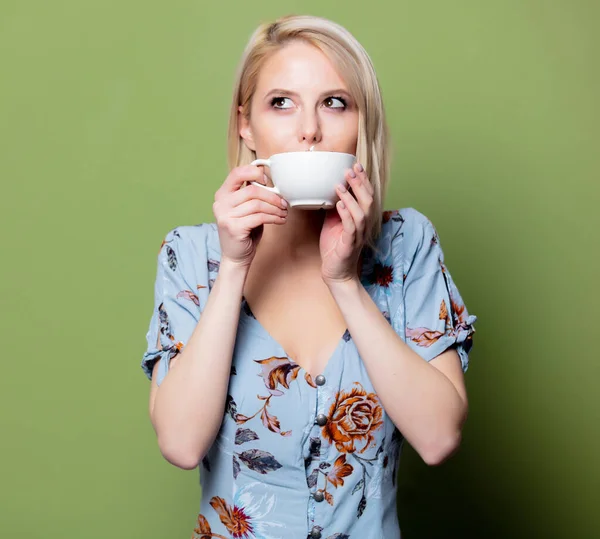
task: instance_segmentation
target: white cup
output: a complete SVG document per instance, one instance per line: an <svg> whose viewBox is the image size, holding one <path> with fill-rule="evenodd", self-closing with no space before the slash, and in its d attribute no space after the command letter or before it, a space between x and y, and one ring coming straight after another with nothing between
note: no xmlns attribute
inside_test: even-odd
<svg viewBox="0 0 600 539"><path fill-rule="evenodd" d="M323 151L298 151L275 154L267 159L256 159L251 164L257 166L261 165L270 167L272 181L275 187L268 187L256 182L251 183L278 194L287 200L290 206L301 209L326 209L333 208L339 198L335 188L339 184L347 185L345 178L345 171L352 167L356 158L353 154Z"/></svg>

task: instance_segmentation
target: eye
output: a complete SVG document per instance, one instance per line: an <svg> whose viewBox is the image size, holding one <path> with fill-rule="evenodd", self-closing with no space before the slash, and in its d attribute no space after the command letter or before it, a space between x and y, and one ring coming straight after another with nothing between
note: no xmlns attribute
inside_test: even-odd
<svg viewBox="0 0 600 539"><path fill-rule="evenodd" d="M284 97L274 97L271 101L271 105L273 108L280 109L288 109L292 107L292 103L290 98ZM286 107L286 103L287 101L287 105Z"/></svg>
<svg viewBox="0 0 600 539"><path fill-rule="evenodd" d="M328 108L339 109L345 109L347 105L346 101L344 98L340 97L330 96L324 101L325 105Z"/></svg>

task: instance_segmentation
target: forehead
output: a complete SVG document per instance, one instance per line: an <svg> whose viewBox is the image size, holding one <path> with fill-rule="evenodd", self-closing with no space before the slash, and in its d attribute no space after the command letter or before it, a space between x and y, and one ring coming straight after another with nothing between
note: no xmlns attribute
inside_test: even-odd
<svg viewBox="0 0 600 539"><path fill-rule="evenodd" d="M256 90L258 93L267 92L272 88L281 88L296 91L309 90L322 91L328 89L347 89L347 85L332 63L326 55L313 45L300 41L287 44L270 55L260 69Z"/></svg>

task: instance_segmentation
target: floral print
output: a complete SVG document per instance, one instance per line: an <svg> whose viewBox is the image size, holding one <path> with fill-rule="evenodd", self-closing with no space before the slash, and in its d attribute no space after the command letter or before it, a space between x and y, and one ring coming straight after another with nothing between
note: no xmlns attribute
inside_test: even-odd
<svg viewBox="0 0 600 539"><path fill-rule="evenodd" d="M255 482L241 488L237 491L231 504L219 496L213 496L209 503L225 529L227 534L214 533L208 519L200 513L197 518L197 524L193 531L192 539L208 539L212 537L222 539L276 539L283 536L284 530L282 525L269 519L275 504L275 495L268 492L268 488L263 484Z"/></svg>
<svg viewBox="0 0 600 539"><path fill-rule="evenodd" d="M429 347L434 343L448 331L453 331L452 325L449 318L448 312L446 307L445 300L442 300L440 306L439 319L446 322L445 331L436 331L426 328L406 328L406 335L414 342L420 346Z"/></svg>
<svg viewBox="0 0 600 539"><path fill-rule="evenodd" d="M276 387L280 385L285 389L289 389L289 383L296 379L300 367L287 357L270 357L272 358L254 361L262 366L261 375L267 388L272 395L279 396L284 393Z"/></svg>
<svg viewBox="0 0 600 539"><path fill-rule="evenodd" d="M354 387L349 391L343 391L339 393L329 412L330 419L323 429L323 437L335 445L338 451L345 453L351 453L357 450L361 454L374 443L373 432L382 426L383 410L375 393L367 393L360 383L356 382ZM357 449L358 444L361 448Z"/></svg>
<svg viewBox="0 0 600 539"><path fill-rule="evenodd" d="M258 321L243 298L221 427L213 444L199 466L202 495L192 534L192 539L272 539L296 537L320 537L324 539L401 538L395 515L396 477L404 439L383 408L349 331L345 332L322 373L314 377L293 360ZM438 234L429 220L411 207L382 213L382 233L375 248L364 248L359 263L361 282L397 335L427 362L452 346L456 349L466 372L473 340L475 316L469 314L444 262ZM182 351L196 327L220 268L220 249L216 224L177 227L164 237L158 258L154 306L141 368L160 385L169 372L170 360Z"/></svg>
<svg viewBox="0 0 600 539"><path fill-rule="evenodd" d="M280 423L277 417L269 414L268 407L272 397L280 396L284 394L278 387L289 389L289 383L296 379L300 367L296 364L286 357L271 357L263 360L256 360L254 361L262 366L261 375L270 395L257 397L263 404L256 413L251 416L246 416L237 412L235 419L238 424L242 424L254 418L260 413L260 417L264 426L270 430L283 436L289 436L292 431L282 431L280 427Z"/></svg>

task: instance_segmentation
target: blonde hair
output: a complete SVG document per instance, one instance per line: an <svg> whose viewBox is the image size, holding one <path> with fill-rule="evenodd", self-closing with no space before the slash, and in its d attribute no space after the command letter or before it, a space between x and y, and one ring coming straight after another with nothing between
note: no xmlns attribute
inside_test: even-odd
<svg viewBox="0 0 600 539"><path fill-rule="evenodd" d="M260 25L252 35L243 53L236 76L230 115L228 137L228 160L230 169L248 164L257 157L255 153L247 147L239 132L239 106L243 107L244 114L249 117L251 100L256 89L260 68L269 56L291 41L300 40L317 47L338 68L359 111L358 137L356 153L357 160L362 164L374 188L374 199L372 216L367 224L366 237L367 245L374 247L381 230L382 206L389 180L389 136L381 93L375 71L369 55L352 34L342 26L326 19L313 16L286 16L273 22Z"/></svg>

